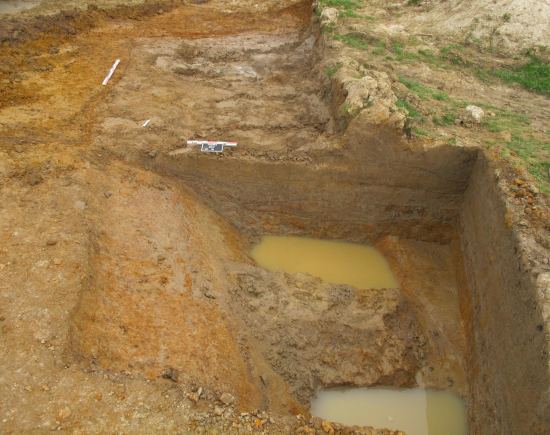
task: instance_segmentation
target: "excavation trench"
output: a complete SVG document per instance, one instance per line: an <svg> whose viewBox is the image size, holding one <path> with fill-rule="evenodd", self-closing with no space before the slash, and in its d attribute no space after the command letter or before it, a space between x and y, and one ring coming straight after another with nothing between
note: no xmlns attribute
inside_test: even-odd
<svg viewBox="0 0 550 435"><path fill-rule="evenodd" d="M422 387L450 391L466 400L472 433L483 433L495 414L504 415L501 394L512 394L511 386L502 383L504 373L518 366L520 356L507 359L497 371L490 362L502 356L505 346L532 337L537 321L526 306L518 307L512 295L501 293L517 262L512 248L496 256L497 245L513 246L513 235L504 224L504 211L490 166L478 150L447 145L423 148L410 143L399 130L362 117L343 119L338 107L346 97L341 85L324 77L319 66L324 52L320 35L310 27L194 39L174 37L136 39L131 60L99 111L106 115L93 133L95 146L134 168L144 167L156 174L127 176L105 210L98 204L99 220L89 288L84 294L73 317L72 344L78 358L109 369L141 374L153 378L179 373L178 381L231 391L243 407L264 407L277 412L304 410L319 389L342 386ZM269 271L255 264L248 252L265 235L293 235L374 245L386 258L397 280L398 288L368 288L327 282L311 275ZM221 155L209 155L183 142L187 137L238 141L238 147ZM494 329L503 321L518 325L515 337ZM503 267L499 275L488 278L489 258ZM534 378L515 392L540 391ZM520 427L526 420L513 410L508 418ZM525 345L523 354L536 353L536 345ZM488 235L480 225L500 228ZM529 295L529 282L516 282ZM507 310L493 308L495 297ZM131 187L136 176L145 187ZM144 119L151 119L150 127L140 127ZM531 396L520 408L538 400Z"/></svg>

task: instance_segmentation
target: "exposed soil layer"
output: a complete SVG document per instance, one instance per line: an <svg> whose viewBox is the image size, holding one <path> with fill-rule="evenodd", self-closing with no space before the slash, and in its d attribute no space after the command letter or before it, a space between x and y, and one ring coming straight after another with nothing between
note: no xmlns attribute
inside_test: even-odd
<svg viewBox="0 0 550 435"><path fill-rule="evenodd" d="M213 1L202 4L150 3L81 9L66 13L27 12L10 19L11 32L0 47L2 83L11 85L0 96L0 182L2 186L0 280L0 431L7 433L55 429L67 431L333 433L392 434L389 430L349 428L306 417L309 399L318 388L342 385L421 386L452 390L468 400L472 433L544 433L548 426L546 331L549 317L541 298L548 284L546 228L539 222L535 232L517 235L517 215L506 198L509 167L496 180L490 157L478 149L408 138L404 114L398 109L391 76L350 59L329 79L324 68L333 55L311 14L310 2ZM307 275L268 272L253 264L246 252L265 233L302 235L375 244L387 257L399 281L400 289L361 289L327 283ZM236 140L239 146L218 156L205 154L185 142L190 138ZM108 87L99 86L115 57L123 60ZM506 352L520 348L511 358Z"/></svg>

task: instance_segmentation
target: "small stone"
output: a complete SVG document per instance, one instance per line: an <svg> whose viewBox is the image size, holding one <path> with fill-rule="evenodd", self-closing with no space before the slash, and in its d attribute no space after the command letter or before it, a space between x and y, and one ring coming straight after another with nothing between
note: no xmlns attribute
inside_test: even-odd
<svg viewBox="0 0 550 435"><path fill-rule="evenodd" d="M532 185L528 185L529 189L534 195L538 195L539 194L539 190L536 186Z"/></svg>
<svg viewBox="0 0 550 435"><path fill-rule="evenodd" d="M229 393L226 392L221 395L219 400L224 404L228 406L233 404L235 401L235 400L234 396Z"/></svg>
<svg viewBox="0 0 550 435"><path fill-rule="evenodd" d="M104 192L105 199L106 198L110 198L112 196L112 192Z"/></svg>
<svg viewBox="0 0 550 435"><path fill-rule="evenodd" d="M75 208L82 210L84 210L86 208L86 204L85 202L81 200L76 200L74 204Z"/></svg>
<svg viewBox="0 0 550 435"><path fill-rule="evenodd" d="M202 387L200 387L197 391L187 394L187 398L196 403L200 400L202 393Z"/></svg>
<svg viewBox="0 0 550 435"><path fill-rule="evenodd" d="M216 299L216 296L209 287L205 286L202 286L200 289L201 293L207 298L212 299Z"/></svg>
<svg viewBox="0 0 550 435"><path fill-rule="evenodd" d="M58 421L62 421L67 419L71 416L72 412L70 408L69 407L65 407L58 412L56 420Z"/></svg>
<svg viewBox="0 0 550 435"><path fill-rule="evenodd" d="M21 145L16 145L15 148L14 148L17 153L21 153L25 150L24 149Z"/></svg>
<svg viewBox="0 0 550 435"><path fill-rule="evenodd" d="M163 263L161 262L165 261L166 257L163 255L161 254L157 256L157 262L159 263Z"/></svg>
<svg viewBox="0 0 550 435"><path fill-rule="evenodd" d="M159 151L157 149L153 149L155 150L152 150L148 152L148 156L151 158L156 158L156 155L157 157Z"/></svg>
<svg viewBox="0 0 550 435"><path fill-rule="evenodd" d="M57 244L57 240L51 239L49 239L46 243L47 246L53 246Z"/></svg>
<svg viewBox="0 0 550 435"><path fill-rule="evenodd" d="M45 384L41 386L41 390L46 392L50 391L50 389L48 385Z"/></svg>
<svg viewBox="0 0 550 435"><path fill-rule="evenodd" d="M163 373L162 374L162 378L172 380L170 381L177 382L178 380L179 374L177 370L173 368L170 367L170 368L165 369Z"/></svg>
<svg viewBox="0 0 550 435"><path fill-rule="evenodd" d="M62 261L62 260L58 258L54 258L53 260L53 264L57 266L61 265Z"/></svg>
<svg viewBox="0 0 550 435"><path fill-rule="evenodd" d="M217 416L221 416L223 414L224 410L222 407L216 406L214 409L214 414Z"/></svg>
<svg viewBox="0 0 550 435"><path fill-rule="evenodd" d="M331 423L327 421L323 421L321 424L321 426L325 433L332 434L334 434L334 429L331 424Z"/></svg>
<svg viewBox="0 0 550 435"><path fill-rule="evenodd" d="M525 184L524 180L520 179L521 178L516 178L514 181L515 184L519 186L521 186L521 185Z"/></svg>
<svg viewBox="0 0 550 435"><path fill-rule="evenodd" d="M43 177L38 173L32 173L28 176L27 180L29 185L34 186L35 186L39 184L43 181Z"/></svg>

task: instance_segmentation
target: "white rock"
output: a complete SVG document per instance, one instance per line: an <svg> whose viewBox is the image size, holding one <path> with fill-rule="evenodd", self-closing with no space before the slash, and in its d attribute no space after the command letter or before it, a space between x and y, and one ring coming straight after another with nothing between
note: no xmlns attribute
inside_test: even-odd
<svg viewBox="0 0 550 435"><path fill-rule="evenodd" d="M320 18L323 25L331 24L335 24L337 21L339 13L338 9L328 7L330 8L324 8L321 13Z"/></svg>
<svg viewBox="0 0 550 435"><path fill-rule="evenodd" d="M477 123L481 123L481 121L485 114L483 109L477 106L473 105L470 105L466 107L467 114L468 113L473 121Z"/></svg>
<svg viewBox="0 0 550 435"><path fill-rule="evenodd" d="M235 402L235 398L229 393L225 392L220 396L220 400L223 404L228 405L230 405L234 403Z"/></svg>

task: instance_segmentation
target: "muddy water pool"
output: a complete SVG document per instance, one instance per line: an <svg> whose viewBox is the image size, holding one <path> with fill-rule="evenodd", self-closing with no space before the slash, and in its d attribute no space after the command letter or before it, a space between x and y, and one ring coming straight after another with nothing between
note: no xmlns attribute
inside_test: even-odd
<svg viewBox="0 0 550 435"><path fill-rule="evenodd" d="M370 426L404 431L408 435L467 435L467 418L465 404L459 397L449 392L428 390L419 388L404 390L373 388L345 388L324 390L318 393L312 402L311 411L313 415L329 420L349 425Z"/></svg>
<svg viewBox="0 0 550 435"><path fill-rule="evenodd" d="M332 283L339 284L347 284L361 289L374 288L397 288L398 284L385 258L375 248L365 245L292 236L264 236L259 243L251 251L252 258L261 266L272 271L283 271L291 273L307 273Z"/></svg>

